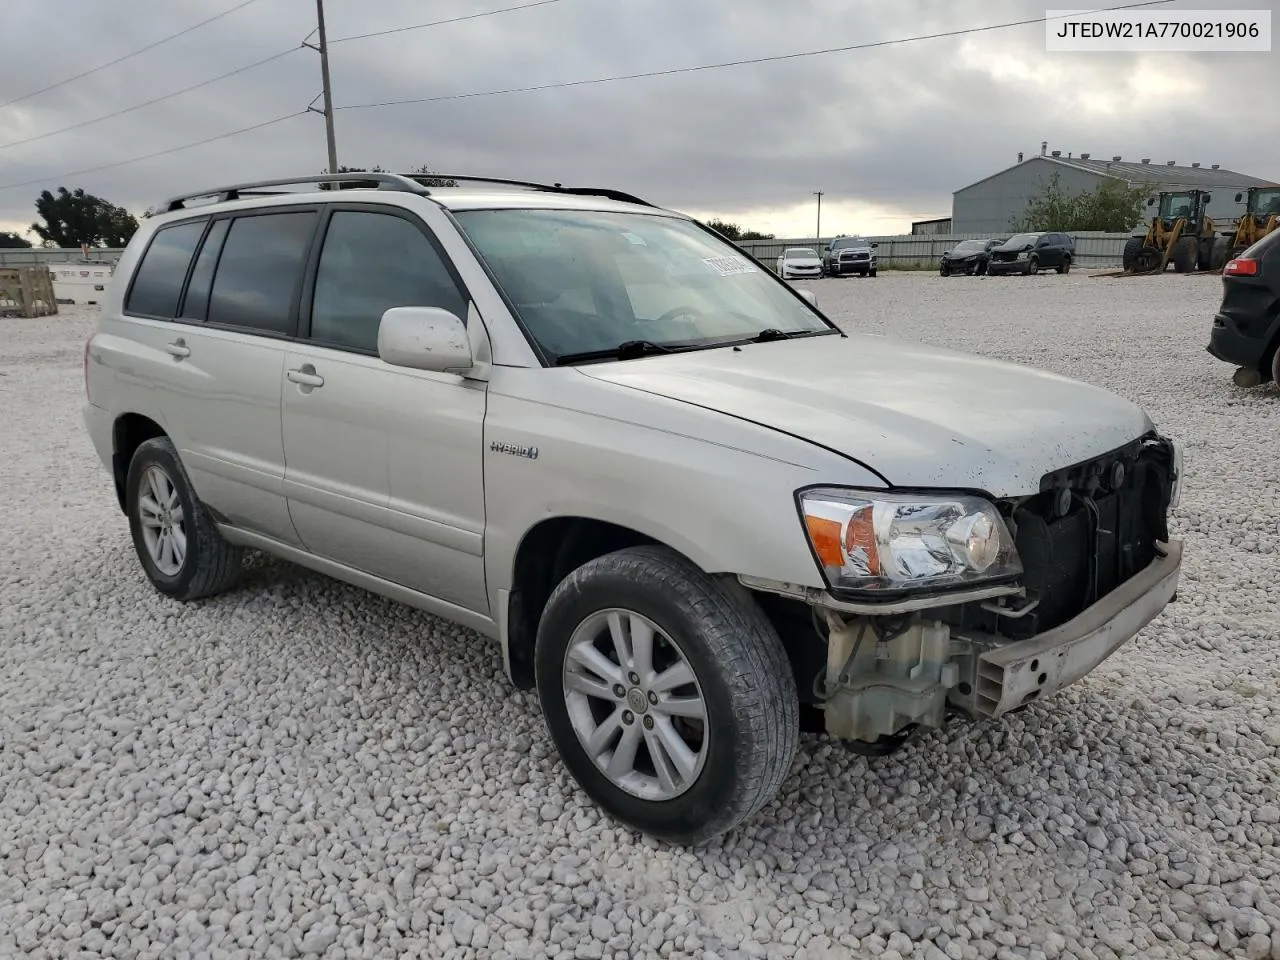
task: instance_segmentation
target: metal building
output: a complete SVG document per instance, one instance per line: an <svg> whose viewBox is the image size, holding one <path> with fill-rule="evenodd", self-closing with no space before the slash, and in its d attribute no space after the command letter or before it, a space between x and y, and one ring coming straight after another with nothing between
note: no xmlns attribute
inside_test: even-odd
<svg viewBox="0 0 1280 960"><path fill-rule="evenodd" d="M1071 193L1093 191L1108 178L1119 180L1131 187L1149 186L1153 196L1159 192L1198 188L1212 191L1207 213L1218 222L1239 217L1245 211L1245 202L1234 198L1251 186L1272 186L1274 182L1223 169L1217 164L1206 167L1196 163L1186 166L1144 158L1138 161L1124 161L1119 155L1107 160L1095 159L1088 153L1062 156L1061 151L1047 152L1047 144L1042 144L1041 154L1019 162L1013 166L960 189L953 193L952 233L976 233L1004 236L1011 231L1013 222L1022 216L1029 201L1041 192L1056 171L1062 188Z"/></svg>

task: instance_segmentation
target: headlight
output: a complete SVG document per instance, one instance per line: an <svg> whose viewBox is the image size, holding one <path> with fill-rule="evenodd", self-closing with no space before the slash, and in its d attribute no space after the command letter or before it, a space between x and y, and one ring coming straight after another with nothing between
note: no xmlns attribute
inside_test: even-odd
<svg viewBox="0 0 1280 960"><path fill-rule="evenodd" d="M815 488L800 493L801 512L810 542L830 588L872 592L898 592L915 588L943 588L1018 576L1023 570L1007 525L993 504L981 498L965 495L894 494L836 488Z"/></svg>
<svg viewBox="0 0 1280 960"><path fill-rule="evenodd" d="M1019 251L1017 255L1017 259L1024 260L1028 258L1028 251Z"/></svg>

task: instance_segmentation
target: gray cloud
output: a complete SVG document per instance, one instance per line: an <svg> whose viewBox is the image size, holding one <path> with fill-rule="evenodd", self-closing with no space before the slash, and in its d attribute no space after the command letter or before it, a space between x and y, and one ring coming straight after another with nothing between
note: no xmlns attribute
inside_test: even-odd
<svg viewBox="0 0 1280 960"><path fill-rule="evenodd" d="M429 161L436 169L621 187L678 208L739 218L750 215L789 225L820 188L845 231L860 230L859 218L909 219L950 212L950 192L1038 150L1042 138L1065 150L1221 164L1257 176L1280 178L1280 141L1238 133L1257 128L1256 102L1230 93L1239 84L1255 91L1280 88L1280 59L1273 54L1051 55L1044 51L1044 26L1033 25L954 38L674 76L556 90L337 112L339 156L342 163L407 167ZM340 105L527 86L875 41L1036 16L1053 3L897 0L566 0L545 6L451 25L333 45L335 100ZM322 119L313 114L166 156L70 178L57 175L166 149L304 109L320 89L317 57L301 49L263 67L121 117L0 152L0 185L39 179L39 184L0 191L0 223L27 225L39 189L78 185L139 212L168 193L242 179L321 171L326 162ZM210 25L90 77L0 110L0 143L83 121L209 78L298 44L314 24L313 0L261 0ZM137 0L124 17L118 5L86 4L54 17L40 0L6 0L6 37L30 39L0 57L1 102L207 18L212 8L196 0ZM411 0L330 0L327 9L331 39L510 5L517 0L455 0L427 5ZM1265 5L1256 0L1169 4L1170 9Z"/></svg>

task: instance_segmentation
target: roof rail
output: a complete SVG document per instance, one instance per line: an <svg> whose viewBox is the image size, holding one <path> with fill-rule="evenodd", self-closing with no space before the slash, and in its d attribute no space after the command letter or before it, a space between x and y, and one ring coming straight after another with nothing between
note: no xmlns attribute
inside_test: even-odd
<svg viewBox="0 0 1280 960"><path fill-rule="evenodd" d="M264 187L306 184L361 182L377 183L377 189L415 193L424 195L430 193L424 185L410 177L384 172L353 171L340 174L326 174L255 181L184 194L168 199L153 209L158 214L185 208L187 200L216 196L219 202L239 199L242 194L250 194Z"/></svg>
<svg viewBox="0 0 1280 960"><path fill-rule="evenodd" d="M404 178L419 181L459 181L517 186L540 191L585 196L597 196L622 202L654 207L656 205L630 194L609 188L567 187L560 183L550 184L512 179L479 176L433 173L411 173L401 174Z"/></svg>

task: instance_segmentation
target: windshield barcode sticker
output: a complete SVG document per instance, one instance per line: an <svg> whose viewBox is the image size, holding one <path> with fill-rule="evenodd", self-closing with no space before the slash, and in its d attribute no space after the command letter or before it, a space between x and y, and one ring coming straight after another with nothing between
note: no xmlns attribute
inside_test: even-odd
<svg viewBox="0 0 1280 960"><path fill-rule="evenodd" d="M744 258L735 256L723 256L725 257L707 258L702 261L708 269L720 276L729 276L741 274L747 274L757 272L757 268Z"/></svg>

